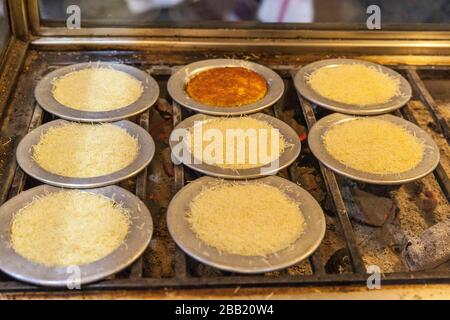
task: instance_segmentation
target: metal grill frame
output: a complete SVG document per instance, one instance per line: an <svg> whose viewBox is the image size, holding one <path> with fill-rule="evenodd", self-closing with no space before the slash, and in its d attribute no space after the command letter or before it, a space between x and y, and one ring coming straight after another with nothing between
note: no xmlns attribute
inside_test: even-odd
<svg viewBox="0 0 450 320"><path fill-rule="evenodd" d="M327 274L320 256L316 253L309 258L313 273L311 275L283 276L276 277L259 275L246 276L237 274L215 277L200 277L189 274L186 254L177 248L175 253L174 266L175 276L168 278L143 278L143 262L141 258L131 267L127 278L109 279L83 287L84 290L128 290L162 288L194 288L217 287L305 286L350 285L354 284L365 285L368 276L366 270L341 193L339 184L334 173L322 165L318 164L329 195L330 195L352 265L353 272L348 274ZM14 90L23 92L23 96L14 95L8 106L8 122L4 122L1 130L13 129L19 131L12 144L13 149L24 134L40 125L44 117L44 112L35 102L32 89L40 77L52 67L75 63L81 60L111 60L111 52L103 52L91 53L79 52L68 57L54 52L44 53L45 61L32 59L28 54L25 64L37 78L20 76ZM383 274L383 284L450 283L450 272L442 271L432 271L428 272L397 272ZM27 177L16 165L14 152L9 157L5 173L0 179L0 204L23 190ZM414 94L421 99L432 115L434 122L442 131L448 141L448 134L437 110L436 105L413 66L401 67L397 66L398 70L405 73L413 86ZM170 76L179 66L160 65L152 66L152 62L137 54L131 54L124 62L148 71L154 76ZM52 291L56 289L37 287L8 278L4 281L0 281L0 292L18 292ZM309 129L317 121L312 104L299 95L297 107L302 114ZM449 178L440 164L433 173L448 201L450 186ZM269 65L282 76L285 82L293 81L293 76L298 67L287 65ZM145 202L147 175L147 168L136 177L136 194ZM178 190L186 183L184 166L174 166L174 186ZM174 126L182 120L182 109L177 103L172 102ZM395 114L416 123L408 104ZM151 112L147 111L140 116L138 122L148 131ZM282 98L272 109L274 115L279 117L284 99ZM33 108L27 108L23 105L33 105Z"/></svg>

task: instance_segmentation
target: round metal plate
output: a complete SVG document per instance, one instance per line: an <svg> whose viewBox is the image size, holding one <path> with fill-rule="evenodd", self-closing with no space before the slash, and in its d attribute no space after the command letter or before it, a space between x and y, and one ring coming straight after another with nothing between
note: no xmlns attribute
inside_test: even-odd
<svg viewBox="0 0 450 320"><path fill-rule="evenodd" d="M294 244L287 248L265 257L250 257L220 252L216 249L207 245L197 238L195 234L191 229L185 216L189 210L189 206L194 197L201 192L203 188L212 186L218 183L248 183L241 180L221 180L209 177L202 177L190 183L179 191L170 202L167 213L167 221L169 232L179 247L190 256L203 263L223 270L242 273L262 273L282 269L297 263L305 259L315 251L320 244L325 234L325 219L322 209L315 199L306 191L294 183L276 176L269 176L257 181L281 189L286 195L297 203L305 219L305 227L304 232Z"/></svg>
<svg viewBox="0 0 450 320"><path fill-rule="evenodd" d="M279 130L280 135L282 135L289 146L285 150L278 159L278 164L273 163L260 167L244 169L229 169L203 163L198 164L194 162L194 158L192 154L188 157L192 160L184 163L186 166L201 173L221 178L234 179L248 179L275 174L280 170L292 164L299 155L301 150L301 144L299 138L294 130L289 125L278 119L262 113L259 113L248 116L268 123L275 128ZM205 121L205 122L218 118L201 114L197 114L186 119L177 125L171 135L169 141L170 146L172 150L178 143L183 143L183 151L188 149L185 139L180 140L176 137L176 129L183 129L188 130L193 127L195 122ZM173 155L180 163L183 162L182 157L174 152Z"/></svg>
<svg viewBox="0 0 450 320"><path fill-rule="evenodd" d="M251 62L243 60L225 59L212 59L196 62L188 65L182 68L172 75L168 82L168 92L174 100L183 106L201 113L213 115L239 115L253 113L257 112L272 105L281 98L284 91L284 85L283 81L279 75L267 67ZM189 80L197 74L203 71L214 68L219 68L221 67L242 67L254 71L266 79L269 88L265 97L254 103L238 107L216 107L203 104L192 99L185 91L185 87Z"/></svg>
<svg viewBox="0 0 450 320"><path fill-rule="evenodd" d="M86 192L103 195L114 200L130 210L131 222L128 233L122 245L117 249L105 257L92 263L80 266L81 285L103 279L124 269L137 259L144 252L150 241L153 230L153 225L150 213L145 204L130 192L117 186L110 186L97 189L87 189ZM14 214L28 203L35 197L60 191L64 189L46 185L41 185L21 193L4 204L0 208L0 269L5 273L19 280L38 285L60 287L65 287L73 274L73 270L63 267L48 267L28 260L14 251L10 243L10 227Z"/></svg>
<svg viewBox="0 0 450 320"><path fill-rule="evenodd" d="M87 122L110 122L128 118L141 113L151 107L156 101L159 95L159 87L156 81L150 75L143 71L127 65L117 63L103 62L89 63L91 62L71 65L66 67L60 68L48 74L40 80L35 89L35 97L40 106L45 110L61 118L69 120ZM126 73L142 82L143 88L143 92L139 99L130 105L119 109L100 112L92 112L79 110L68 107L60 103L53 97L52 90L52 81L71 72L94 67L106 67L121 71Z"/></svg>
<svg viewBox="0 0 450 320"><path fill-rule="evenodd" d="M323 143L323 135L333 126L341 123L358 119L357 117L335 113L322 118L312 128L309 134L308 140L309 146L313 154L326 166L332 170L342 175L352 179L373 184L388 185L401 184L413 181L421 178L432 172L438 164L440 157L439 150L436 144L428 134L420 128L412 123L401 118L390 115L379 115L372 118L388 121L404 128L424 143L425 147L424 155L422 161L414 168L403 173L391 174L376 174L360 171L346 166L332 157L327 151Z"/></svg>
<svg viewBox="0 0 450 320"><path fill-rule="evenodd" d="M305 98L318 105L327 109L347 114L364 115L373 115L387 113L397 109L405 105L410 100L412 93L411 87L407 80L398 73L389 68L373 63L365 61L350 59L329 59L327 60L323 60L309 64L300 69L295 76L294 82L297 89ZM308 77L315 71L323 67L330 68L345 64L361 64L374 67L386 74L390 75L392 77L399 78L400 82L399 94L390 99L388 102L380 104L366 105L365 106L348 104L335 101L322 96L311 88L307 81Z"/></svg>
<svg viewBox="0 0 450 320"><path fill-rule="evenodd" d="M141 127L127 120L111 123L124 129L132 136L138 139L139 150L137 158L128 166L116 172L102 176L86 178L78 178L61 176L47 171L37 164L32 157L32 147L40 141L42 135L47 132L50 127L59 127L70 122L63 120L54 120L39 127L27 134L20 142L17 148L16 155L19 166L29 175L38 180L51 185L69 188L92 188L110 185L129 178L135 175L145 168L153 158L155 150L155 145L153 140L149 133Z"/></svg>

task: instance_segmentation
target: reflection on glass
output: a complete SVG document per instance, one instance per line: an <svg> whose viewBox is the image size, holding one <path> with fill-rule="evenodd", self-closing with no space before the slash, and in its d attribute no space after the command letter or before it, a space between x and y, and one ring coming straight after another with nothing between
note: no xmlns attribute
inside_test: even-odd
<svg viewBox="0 0 450 320"><path fill-rule="evenodd" d="M360 24L365 23L367 17L366 8L374 4L380 6L383 23L394 24L450 24L450 1L446 0L350 0L208 0L72 0L40 0L41 18L49 23L62 23L67 16L66 11L67 6L75 4L80 6L82 15L82 21L89 24L118 25L122 24L135 25L155 25L184 26L189 23L194 26L203 23L214 22L250 22L258 24L269 23L355 23ZM239 26L249 26L248 23Z"/></svg>

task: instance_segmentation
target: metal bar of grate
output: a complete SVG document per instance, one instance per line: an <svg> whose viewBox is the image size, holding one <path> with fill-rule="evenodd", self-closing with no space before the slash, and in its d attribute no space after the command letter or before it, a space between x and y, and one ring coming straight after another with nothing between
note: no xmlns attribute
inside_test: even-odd
<svg viewBox="0 0 450 320"><path fill-rule="evenodd" d="M138 174L136 180L136 196L140 198L145 203L146 196L147 194L146 190L147 182L147 166L143 171ZM142 278L143 274L143 259L141 255L132 265L130 268L130 278L134 279L135 278ZM139 123L141 127L148 131L149 129L150 113L148 109L140 116Z"/></svg>
<svg viewBox="0 0 450 320"><path fill-rule="evenodd" d="M34 88L36 80L43 74L48 67L46 63L35 61L30 62L30 57L27 57L25 64L29 64L29 69L23 72L27 75L18 78L17 88L11 100L10 107L18 104L21 108L5 110L3 126L1 129L0 135L11 139L8 150L9 156L5 160L8 164L0 177L0 205L7 200L10 189L13 182L15 173L18 166L16 161L15 152L17 146L19 142L26 133L30 125L34 110L35 105L34 94Z"/></svg>
<svg viewBox="0 0 450 320"><path fill-rule="evenodd" d="M179 191L184 185L184 169L182 164L178 165L174 165L174 175L175 185L174 187L175 191ZM173 102L172 104L173 112L173 125L174 127L179 124L182 120L181 108L179 104L177 102Z"/></svg>
<svg viewBox="0 0 450 320"><path fill-rule="evenodd" d="M175 275L180 278L186 278L188 274L187 269L187 258L183 251L176 245L175 252L174 261L174 267ZM184 168L182 164L174 165L174 192L178 192L184 185L185 181ZM173 122L172 121L173 127L179 124L182 120L182 110L180 105L176 102L172 100ZM171 68L165 67L167 68L161 68L161 74L171 74L175 72L179 68L175 67Z"/></svg>
<svg viewBox="0 0 450 320"><path fill-rule="evenodd" d="M244 276L200 278L196 277L176 278L177 277L163 279L153 278L131 279L113 279L92 284L83 288L93 290L147 290L150 288L180 288L233 287L237 285L245 287L265 287L269 286L274 287L316 286L347 285L362 285L366 283L367 279L366 275L349 273L351 274L329 275L327 274L322 276L312 275L294 276L264 277L256 275ZM443 271L439 272L419 272L415 273L401 272L390 273L382 275L382 283L386 285L390 284L429 283L448 283L450 280L450 273ZM1 292L29 292L61 291L66 290L59 288L49 288L39 287L16 281L6 281L1 283Z"/></svg>
<svg viewBox="0 0 450 320"><path fill-rule="evenodd" d="M337 217L340 223L344 237L345 237L347 249L353 266L354 272L361 274L367 273L362 257L355 239L355 237L345 204L341 194L337 180L333 172L320 163L319 163L322 174L329 193L331 194L336 211ZM310 102L306 100L297 92L301 108L309 130L315 124L316 120L315 115ZM294 72L291 76L294 77Z"/></svg>
<svg viewBox="0 0 450 320"><path fill-rule="evenodd" d="M420 99L430 112L436 124L440 130L443 134L448 143L449 142L450 136L450 130L447 121L440 114L436 103L423 82L419 76L415 68L409 67L406 69L407 75L414 90L418 95Z"/></svg>
<svg viewBox="0 0 450 320"><path fill-rule="evenodd" d="M8 199L10 199L18 194L23 191L26 181L27 176L22 170L22 169L17 166L14 176L12 184L8 195ZM42 123L43 117L44 112L40 106L36 104L34 110L30 124L28 128L28 133L36 128Z"/></svg>
<svg viewBox="0 0 450 320"><path fill-rule="evenodd" d="M309 257L309 261L311 265L312 269L314 273L320 275L325 274L324 264L320 256L320 252L316 251ZM286 94L283 94L282 98L275 104L273 108L273 112L275 117L281 120L284 106L287 103ZM285 69L280 69L282 70L276 69L283 76L289 76ZM292 177L290 172L287 168L283 170L292 182ZM289 85L289 81L286 79L284 79L284 82L286 89Z"/></svg>
<svg viewBox="0 0 450 320"><path fill-rule="evenodd" d="M175 263L174 270L175 268L175 273L178 277L185 278L187 275L187 263L186 256L182 250L177 246L175 250ZM185 181L184 173L184 169L182 164L174 165L174 191L178 192L184 185ZM180 123L182 119L182 115L181 106L177 102L173 101L172 103L173 113L173 125L174 127Z"/></svg>

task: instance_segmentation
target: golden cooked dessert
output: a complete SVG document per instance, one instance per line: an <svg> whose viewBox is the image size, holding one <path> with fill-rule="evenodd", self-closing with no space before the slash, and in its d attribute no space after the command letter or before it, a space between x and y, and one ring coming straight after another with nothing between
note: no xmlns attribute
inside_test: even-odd
<svg viewBox="0 0 450 320"><path fill-rule="evenodd" d="M58 192L36 197L29 203L15 213L11 225L11 245L16 252L27 259L36 263L48 266L66 266L87 264L103 258L118 248L124 241L128 232L130 221L129 211L105 196L76 190Z"/></svg>
<svg viewBox="0 0 450 320"><path fill-rule="evenodd" d="M203 190L190 203L187 219L193 231L201 241L223 252L245 256L266 256L287 248L293 244L304 231L305 221L299 206L281 191L277 188L263 183L253 182L239 184L235 183L229 184L221 183Z"/></svg>
<svg viewBox="0 0 450 320"><path fill-rule="evenodd" d="M221 117L203 122L201 124L201 130L203 137L199 135L200 142L195 143L195 127L190 129L187 138L187 145L190 153L197 157L202 159L205 163L223 168L232 169L245 169L259 167L266 165L279 158L287 146L284 137L271 125L265 121L260 120L250 117L242 116L244 117ZM214 137L213 144L208 137L212 131L219 135ZM242 135L238 134L242 131Z"/></svg>
<svg viewBox="0 0 450 320"><path fill-rule="evenodd" d="M112 68L95 67L75 71L71 72L53 81L52 93L54 98L63 105L73 109L94 112L100 112L114 110L126 107L137 101L143 93L143 87L141 81L122 71L116 70Z"/></svg>
<svg viewBox="0 0 450 320"><path fill-rule="evenodd" d="M139 145L137 139L133 137L124 129L118 126L111 124L99 124L95 125L91 124L68 123L61 126L51 128L45 133L42 136L37 144L33 146L33 159L44 169L52 173L67 177L73 177L84 178L102 176L116 172L126 167L134 161L138 154Z"/></svg>
<svg viewBox="0 0 450 320"><path fill-rule="evenodd" d="M334 126L327 131L322 138L326 149L331 156L340 162L351 168L365 172L377 174L392 174L405 172L417 166L423 158L424 146L422 142L404 128L390 122L384 120L368 118L357 118L359 119L344 122Z"/></svg>
<svg viewBox="0 0 450 320"><path fill-rule="evenodd" d="M400 80L385 73L381 70L371 66L356 63L354 64L346 64L321 68L313 72L307 81L311 88L322 96L331 100L343 103L362 106L382 103L386 103L392 98L399 93Z"/></svg>
<svg viewBox="0 0 450 320"><path fill-rule="evenodd" d="M190 97L198 102L211 106L222 107L236 107L254 103L262 99L266 94L268 90L268 85L264 77L253 71L242 67L222 67L211 69L201 72L190 79L186 86L186 91Z"/></svg>

